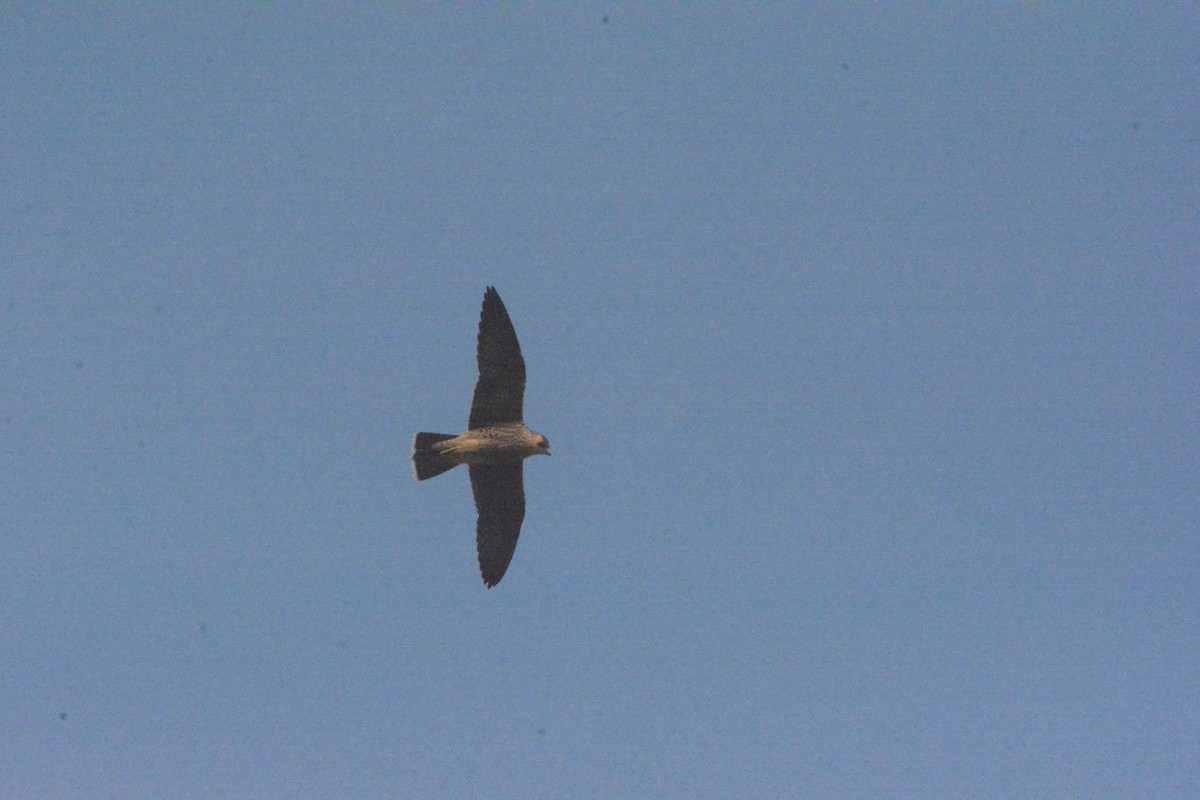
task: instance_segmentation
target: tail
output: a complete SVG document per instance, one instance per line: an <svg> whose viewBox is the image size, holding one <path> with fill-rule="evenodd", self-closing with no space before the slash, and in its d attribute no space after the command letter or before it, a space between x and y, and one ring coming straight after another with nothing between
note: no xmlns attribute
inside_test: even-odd
<svg viewBox="0 0 1200 800"><path fill-rule="evenodd" d="M443 441L457 438L453 435L422 432L415 435L412 458L416 479L420 481L434 477L456 466L459 462L448 456L440 454L436 446Z"/></svg>

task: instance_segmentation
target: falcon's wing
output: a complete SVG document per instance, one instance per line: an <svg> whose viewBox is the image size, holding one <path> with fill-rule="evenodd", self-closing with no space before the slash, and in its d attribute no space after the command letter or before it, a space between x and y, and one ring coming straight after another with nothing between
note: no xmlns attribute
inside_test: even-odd
<svg viewBox="0 0 1200 800"><path fill-rule="evenodd" d="M469 464L469 474L478 515L477 530L477 543L479 566L484 583L490 588L501 580L514 554L525 512L525 499L523 487L523 470L521 461L515 460L511 463L493 465Z"/></svg>
<svg viewBox="0 0 1200 800"><path fill-rule="evenodd" d="M474 429L501 423L523 421L523 396L526 379L525 365L515 331L501 298L493 287L488 287L485 293L480 320L477 350L479 377L474 393L468 427Z"/></svg>

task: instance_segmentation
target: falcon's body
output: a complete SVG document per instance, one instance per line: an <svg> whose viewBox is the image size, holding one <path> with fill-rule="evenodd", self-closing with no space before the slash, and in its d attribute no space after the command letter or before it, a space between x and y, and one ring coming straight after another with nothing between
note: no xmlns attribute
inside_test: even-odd
<svg viewBox="0 0 1200 800"><path fill-rule="evenodd" d="M487 287L481 312L477 353L480 376L475 389L467 432L460 435L417 433L414 442L413 462L417 481L428 479L465 462L468 466L477 512L477 547L482 578L489 588L501 580L512 558L524 516L523 460L531 455L549 454L548 439L523 425L523 397L525 382L525 366L513 325L495 288Z"/></svg>
<svg viewBox="0 0 1200 800"><path fill-rule="evenodd" d="M423 480L461 463L470 464L498 464L522 459L529 456L545 453L548 445L544 437L517 423L469 430L460 435L429 443L426 452L421 452L418 445L414 445L414 455L433 455L435 459L416 459L417 480ZM428 466L445 467L427 475Z"/></svg>

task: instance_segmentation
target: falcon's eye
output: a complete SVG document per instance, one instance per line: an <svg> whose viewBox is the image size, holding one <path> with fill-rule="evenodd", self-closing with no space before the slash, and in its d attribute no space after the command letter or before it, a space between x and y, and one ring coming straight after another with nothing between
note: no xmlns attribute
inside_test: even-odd
<svg viewBox="0 0 1200 800"><path fill-rule="evenodd" d="M538 445L541 447L549 447L549 443L547 438L543 436L539 437Z"/></svg>

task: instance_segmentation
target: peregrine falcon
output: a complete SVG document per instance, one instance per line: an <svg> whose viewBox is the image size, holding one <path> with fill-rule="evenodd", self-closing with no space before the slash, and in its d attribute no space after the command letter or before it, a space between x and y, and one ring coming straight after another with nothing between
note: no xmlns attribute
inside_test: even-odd
<svg viewBox="0 0 1200 800"><path fill-rule="evenodd" d="M523 425L523 397L526 380L525 365L512 322L496 289L488 286L484 296L479 327L477 350L479 378L474 391L467 431L459 436L422 432L415 435L412 460L417 481L428 479L463 463L467 464L478 517L477 526L478 561L484 583L489 589L501 580L514 554L524 516L523 459L538 454L550 455L548 439Z"/></svg>

